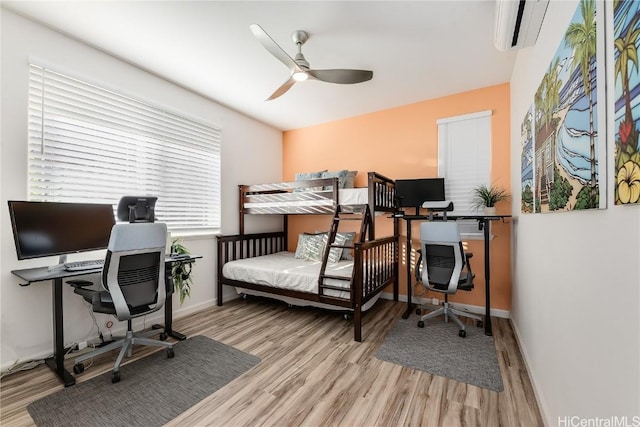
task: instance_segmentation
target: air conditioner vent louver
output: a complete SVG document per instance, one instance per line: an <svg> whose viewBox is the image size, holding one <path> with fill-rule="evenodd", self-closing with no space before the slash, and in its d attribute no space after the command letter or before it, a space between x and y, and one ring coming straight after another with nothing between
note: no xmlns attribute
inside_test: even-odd
<svg viewBox="0 0 640 427"><path fill-rule="evenodd" d="M535 44L545 15L549 0L496 0L495 35L495 44L496 48L503 51L531 46Z"/></svg>

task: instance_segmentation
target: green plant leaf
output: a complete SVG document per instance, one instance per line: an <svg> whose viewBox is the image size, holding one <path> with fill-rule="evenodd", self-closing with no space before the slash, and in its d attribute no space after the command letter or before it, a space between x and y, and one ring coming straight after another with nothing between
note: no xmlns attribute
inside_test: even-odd
<svg viewBox="0 0 640 427"><path fill-rule="evenodd" d="M473 206L477 209L484 207L493 207L497 203L501 201L506 200L510 197L509 193L503 188L492 185L480 185L473 189L472 202Z"/></svg>
<svg viewBox="0 0 640 427"><path fill-rule="evenodd" d="M186 270L185 264L181 263L175 263L172 267L171 275L173 280L174 290L178 292L180 303L183 304L185 299L190 296L190 289L192 282L190 275L190 270ZM191 254L188 248L182 244L180 239L173 239L171 246L171 253L176 254Z"/></svg>

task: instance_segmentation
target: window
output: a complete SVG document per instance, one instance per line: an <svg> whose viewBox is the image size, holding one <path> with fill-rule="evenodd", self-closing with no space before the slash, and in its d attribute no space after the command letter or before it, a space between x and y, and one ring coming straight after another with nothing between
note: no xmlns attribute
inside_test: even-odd
<svg viewBox="0 0 640 427"><path fill-rule="evenodd" d="M156 218L165 223L171 231L212 231L220 228L220 161L221 129L202 123L40 66L30 64L29 91L28 200L71 202L95 202L116 204L122 195L157 195Z"/></svg>
<svg viewBox="0 0 640 427"><path fill-rule="evenodd" d="M491 122L491 110L438 120L438 176L445 178L445 187L446 199L454 202L454 214L467 214L476 213L472 200L473 190L479 184L490 184ZM461 224L461 232L467 237L482 236L482 232L478 230L478 223L472 220Z"/></svg>

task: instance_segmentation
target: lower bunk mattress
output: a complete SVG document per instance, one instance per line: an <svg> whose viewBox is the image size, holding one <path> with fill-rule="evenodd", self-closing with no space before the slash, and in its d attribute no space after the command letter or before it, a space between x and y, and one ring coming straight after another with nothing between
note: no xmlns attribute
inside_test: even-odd
<svg viewBox="0 0 640 427"><path fill-rule="evenodd" d="M322 262L295 258L293 252L278 252L278 253L228 262L223 267L223 276L229 279L283 289L292 290L317 295L319 273ZM253 295L271 297L298 306L311 306L342 311L346 310L345 308L322 303L255 290L236 287L237 292ZM337 263L327 265L326 274L336 276L351 277L354 265L353 260L342 260ZM346 299L350 298L349 290L351 282L333 279L327 279L325 284L343 288L347 291L325 290L325 295ZM362 307L363 312L371 307L382 293L378 293Z"/></svg>

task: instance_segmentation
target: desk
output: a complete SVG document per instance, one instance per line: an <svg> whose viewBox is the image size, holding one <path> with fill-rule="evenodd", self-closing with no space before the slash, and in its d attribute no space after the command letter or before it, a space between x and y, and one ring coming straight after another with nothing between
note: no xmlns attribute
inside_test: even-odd
<svg viewBox="0 0 640 427"><path fill-rule="evenodd" d="M446 220L453 220L472 219L478 221L480 229L484 230L484 264L485 286L485 318L484 323L485 335L492 336L492 327L490 317L490 245L490 221L503 220L512 216L510 215L446 215ZM406 221L407 227L406 233L405 252L407 255L407 309L402 318L407 319L413 310L414 306L411 301L412 293L412 281L410 255L412 250L411 241L411 223L416 220L423 221L431 219L436 220L444 220L442 215L405 215L397 217Z"/></svg>
<svg viewBox="0 0 640 427"><path fill-rule="evenodd" d="M10 271L16 276L27 282L24 286L28 286L32 283L53 280L52 294L54 351L52 357L45 359L45 363L57 374L65 386L75 385L75 379L64 367L64 336L62 291L63 280L72 277L100 273L102 268L77 271L67 271L63 269L59 270L49 271L48 266L28 269ZM164 305L165 315L165 333L177 339L183 339L187 337L172 330L172 298L167 298ZM168 255L165 259L165 271L171 272L171 266L175 263L192 263L203 256L193 255L188 258L174 258ZM166 283L168 295L173 294L173 286L168 275Z"/></svg>

